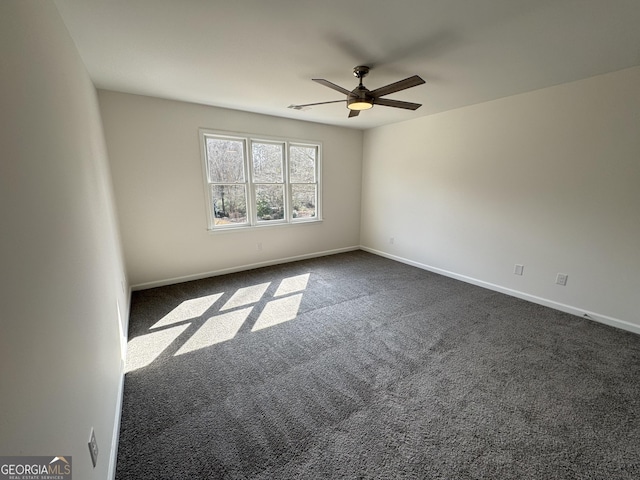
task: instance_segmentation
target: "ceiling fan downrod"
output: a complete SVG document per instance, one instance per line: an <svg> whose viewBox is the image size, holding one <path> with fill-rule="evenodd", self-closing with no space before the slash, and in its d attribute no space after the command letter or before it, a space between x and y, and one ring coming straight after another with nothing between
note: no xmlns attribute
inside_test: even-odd
<svg viewBox="0 0 640 480"><path fill-rule="evenodd" d="M360 85L361 87L362 85L362 79L369 73L370 69L370 67L366 66L358 66L354 67L353 72L354 76L359 79Z"/></svg>

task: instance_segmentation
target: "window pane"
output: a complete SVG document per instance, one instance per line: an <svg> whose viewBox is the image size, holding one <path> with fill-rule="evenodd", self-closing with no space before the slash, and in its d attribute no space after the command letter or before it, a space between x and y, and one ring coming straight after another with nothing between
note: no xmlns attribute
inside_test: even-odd
<svg viewBox="0 0 640 480"><path fill-rule="evenodd" d="M218 183L245 183L244 160L244 140L239 140L225 139L205 137L207 153L209 178L209 182Z"/></svg>
<svg viewBox="0 0 640 480"><path fill-rule="evenodd" d="M283 144L256 143L252 143L252 154L254 181L264 183L283 183Z"/></svg>
<svg viewBox="0 0 640 480"><path fill-rule="evenodd" d="M292 145L290 148L290 181L294 183L315 183L316 179L316 169L317 147L298 146Z"/></svg>
<svg viewBox="0 0 640 480"><path fill-rule="evenodd" d="M263 221L280 220L284 218L284 185L256 185L256 208L258 220Z"/></svg>
<svg viewBox="0 0 640 480"><path fill-rule="evenodd" d="M316 218L316 210L317 188L315 184L296 184L291 186L292 196L293 218Z"/></svg>
<svg viewBox="0 0 640 480"><path fill-rule="evenodd" d="M212 199L212 204L214 216L214 225L242 224L247 223L247 216L246 187L243 185L211 185Z"/></svg>

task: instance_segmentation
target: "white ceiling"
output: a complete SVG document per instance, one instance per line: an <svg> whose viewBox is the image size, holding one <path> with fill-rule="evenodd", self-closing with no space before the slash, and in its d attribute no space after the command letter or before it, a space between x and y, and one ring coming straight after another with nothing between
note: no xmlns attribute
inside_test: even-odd
<svg viewBox="0 0 640 480"><path fill-rule="evenodd" d="M640 64L640 0L183 0L54 0L96 86L100 88L363 129L401 121L626 68ZM286 108L290 105L342 99L341 94L310 80L321 77L351 90L358 84L352 73L353 66L365 64L374 67L363 83L371 90L418 73L428 83L385 97L424 104L417 112L378 106L349 120L343 103L318 106L302 111Z"/></svg>

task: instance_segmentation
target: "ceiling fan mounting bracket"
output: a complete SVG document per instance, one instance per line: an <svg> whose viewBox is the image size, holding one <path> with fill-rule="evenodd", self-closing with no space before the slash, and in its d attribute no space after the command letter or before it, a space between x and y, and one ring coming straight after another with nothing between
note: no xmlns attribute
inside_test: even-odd
<svg viewBox="0 0 640 480"><path fill-rule="evenodd" d="M369 72L370 71L370 67L366 66L357 66L353 68L353 73L355 77L361 79L365 77Z"/></svg>

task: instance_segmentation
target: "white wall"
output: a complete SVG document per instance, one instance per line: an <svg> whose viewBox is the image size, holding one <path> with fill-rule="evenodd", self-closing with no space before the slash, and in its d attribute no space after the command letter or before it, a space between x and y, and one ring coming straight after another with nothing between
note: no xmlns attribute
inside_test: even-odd
<svg viewBox="0 0 640 480"><path fill-rule="evenodd" d="M99 99L114 182L114 188L128 273L132 286L147 286L218 272L295 257L359 246L362 148L363 133L359 131L212 107L100 90ZM200 127L212 129L319 141L323 142L323 223L295 226L278 226L212 234L208 232L198 131ZM257 242L262 243L262 251L258 251Z"/></svg>
<svg viewBox="0 0 640 480"><path fill-rule="evenodd" d="M596 319L640 332L640 67L626 70L367 131L364 138L362 244L369 249L465 279L576 313L590 312ZM558 271L570 275L566 287L554 284ZM525 265L523 277L512 274L515 263Z"/></svg>
<svg viewBox="0 0 640 480"><path fill-rule="evenodd" d="M120 304L123 319L128 315L128 299L122 286L123 270L96 92L52 1L3 0L0 4L0 120L0 220L0 260L2 280L0 299L0 455L72 455L74 479L105 479L109 477L112 443L122 376L119 318L116 305ZM97 467L93 469L87 444L91 427L95 428L100 454Z"/></svg>

